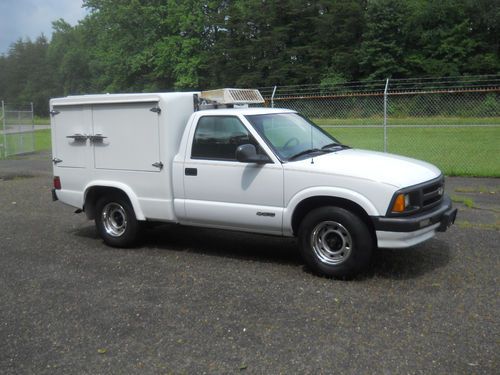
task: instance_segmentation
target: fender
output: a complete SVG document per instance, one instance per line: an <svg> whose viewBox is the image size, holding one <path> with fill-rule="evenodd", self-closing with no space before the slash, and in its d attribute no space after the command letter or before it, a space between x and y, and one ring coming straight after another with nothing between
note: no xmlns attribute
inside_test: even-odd
<svg viewBox="0 0 500 375"><path fill-rule="evenodd" d="M118 189L124 192L128 197L131 203L135 213L137 220L146 220L143 212L140 206L139 201L137 196L131 188L127 185L123 183L116 181L98 180L94 180L87 184L84 189L84 202L86 199L87 193L90 188L95 187L110 187Z"/></svg>
<svg viewBox="0 0 500 375"><path fill-rule="evenodd" d="M311 197L324 196L336 198L342 198L353 202L359 205L370 216L378 216L380 215L375 206L364 196L357 192L347 189L328 186L320 186L314 187L307 188L296 193L289 201L284 210L283 217L283 232L292 235L292 216L297 206L304 200Z"/></svg>

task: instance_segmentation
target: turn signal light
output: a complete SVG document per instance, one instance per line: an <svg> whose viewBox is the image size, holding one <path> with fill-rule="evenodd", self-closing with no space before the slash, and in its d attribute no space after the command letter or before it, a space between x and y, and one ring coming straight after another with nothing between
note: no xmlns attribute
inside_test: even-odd
<svg viewBox="0 0 500 375"><path fill-rule="evenodd" d="M58 176L54 176L53 181L53 187L57 190L61 190L61 184L60 177Z"/></svg>
<svg viewBox="0 0 500 375"><path fill-rule="evenodd" d="M407 200L405 194L399 194L396 198L394 203L392 209L393 212L397 212L400 213L405 211Z"/></svg>

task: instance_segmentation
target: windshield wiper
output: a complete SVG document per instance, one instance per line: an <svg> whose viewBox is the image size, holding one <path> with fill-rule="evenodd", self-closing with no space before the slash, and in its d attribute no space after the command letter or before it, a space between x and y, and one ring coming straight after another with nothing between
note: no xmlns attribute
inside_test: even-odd
<svg viewBox="0 0 500 375"><path fill-rule="evenodd" d="M300 152L288 158L288 160L296 159L297 158L304 155L315 152L325 153L326 152L331 152L330 150L326 150L315 148L311 148L313 149L307 149Z"/></svg>
<svg viewBox="0 0 500 375"><path fill-rule="evenodd" d="M349 146L334 142L335 143L330 143L322 147L321 150L324 150L333 147L338 147L343 149L347 149L350 148Z"/></svg>

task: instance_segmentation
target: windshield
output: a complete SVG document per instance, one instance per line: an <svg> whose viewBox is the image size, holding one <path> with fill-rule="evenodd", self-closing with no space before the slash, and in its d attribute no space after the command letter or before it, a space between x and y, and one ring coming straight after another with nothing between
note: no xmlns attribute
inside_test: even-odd
<svg viewBox="0 0 500 375"><path fill-rule="evenodd" d="M296 113L272 113L274 114L254 115L245 116L246 118L273 149L282 160L289 160L299 156L306 155L313 152L321 152L326 151L329 147L341 146L337 140L305 118Z"/></svg>

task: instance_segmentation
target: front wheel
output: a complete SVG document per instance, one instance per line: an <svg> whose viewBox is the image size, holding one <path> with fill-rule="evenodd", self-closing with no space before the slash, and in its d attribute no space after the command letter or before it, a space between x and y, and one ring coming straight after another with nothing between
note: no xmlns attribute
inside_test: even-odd
<svg viewBox="0 0 500 375"><path fill-rule="evenodd" d="M133 245L136 241L139 229L139 225L132 207L128 199L118 194L105 195L97 201L96 210L95 222L97 230L104 242L109 245L115 247L128 247Z"/></svg>
<svg viewBox="0 0 500 375"><path fill-rule="evenodd" d="M325 276L341 278L351 277L363 270L369 263L374 246L372 233L365 223L356 215L345 209L337 207L322 207L313 210L306 215L299 228L299 240L301 254L307 264L315 273Z"/></svg>

